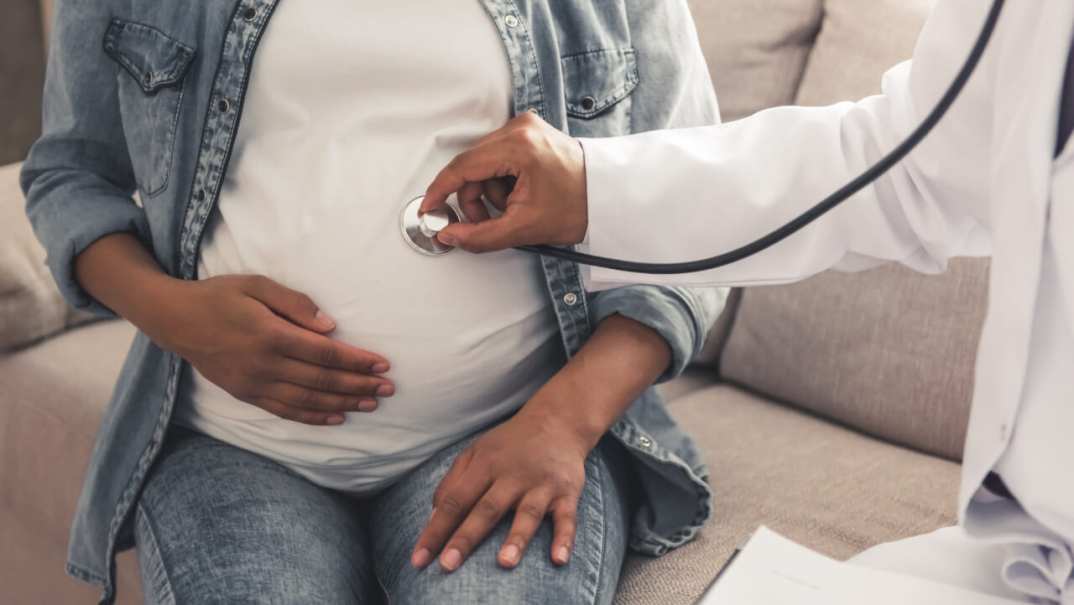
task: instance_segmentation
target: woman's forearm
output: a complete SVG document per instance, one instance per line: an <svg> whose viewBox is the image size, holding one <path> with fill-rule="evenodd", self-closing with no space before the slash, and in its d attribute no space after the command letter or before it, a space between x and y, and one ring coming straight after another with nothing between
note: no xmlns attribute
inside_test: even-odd
<svg viewBox="0 0 1074 605"><path fill-rule="evenodd" d="M168 275L136 236L129 233L115 233L100 238L75 258L75 276L82 288L102 304L129 321L156 341L161 335L160 316L161 304L170 297L170 292L182 281Z"/></svg>
<svg viewBox="0 0 1074 605"><path fill-rule="evenodd" d="M621 315L612 315L600 323L594 333L578 353L524 407L518 414L555 424L574 435L590 448L594 447L603 435L621 415L666 369L671 360L671 350L663 337L649 327Z"/></svg>

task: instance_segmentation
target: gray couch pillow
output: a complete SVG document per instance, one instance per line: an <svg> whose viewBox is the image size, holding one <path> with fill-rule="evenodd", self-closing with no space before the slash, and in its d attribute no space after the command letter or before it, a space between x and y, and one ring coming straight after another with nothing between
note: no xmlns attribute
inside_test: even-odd
<svg viewBox="0 0 1074 605"><path fill-rule="evenodd" d="M823 25L810 54L795 102L800 105L821 106L841 101L858 99L878 93L882 73L899 62L910 58L919 33L933 0L825 0Z"/></svg>
<svg viewBox="0 0 1074 605"><path fill-rule="evenodd" d="M0 352L23 346L75 325L92 320L92 315L72 309L61 296L45 264L45 252L34 236L24 212L24 199L18 185L18 165L0 166Z"/></svg>
<svg viewBox="0 0 1074 605"><path fill-rule="evenodd" d="M822 16L822 0L689 0L719 99L724 120L734 120L773 106L793 103L814 38L819 30Z"/></svg>
<svg viewBox="0 0 1074 605"><path fill-rule="evenodd" d="M890 266L855 274L829 272L794 286L745 288L734 325L720 361L721 375L729 381L895 443L954 460L961 459L971 399L976 350L986 309L988 262L979 258L953 260L946 275L922 276L901 267Z"/></svg>

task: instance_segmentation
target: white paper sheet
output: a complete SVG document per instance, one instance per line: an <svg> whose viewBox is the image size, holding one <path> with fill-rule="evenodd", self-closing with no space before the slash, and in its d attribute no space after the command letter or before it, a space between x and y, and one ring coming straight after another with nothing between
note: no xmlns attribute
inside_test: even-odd
<svg viewBox="0 0 1074 605"><path fill-rule="evenodd" d="M838 562L795 543L762 526L701 601L699 605L857 605L864 603L876 605L1025 605L1020 602L973 592L960 588L904 575Z"/></svg>

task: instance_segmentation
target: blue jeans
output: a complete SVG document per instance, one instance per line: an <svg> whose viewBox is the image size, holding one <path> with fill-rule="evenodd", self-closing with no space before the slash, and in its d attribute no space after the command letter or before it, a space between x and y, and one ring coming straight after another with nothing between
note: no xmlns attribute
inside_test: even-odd
<svg viewBox="0 0 1074 605"><path fill-rule="evenodd" d="M546 520L515 571L502 570L495 557L511 525L508 517L454 574L442 573L435 564L420 572L409 565L409 556L430 513L433 492L457 456L473 438L448 447L379 495L358 499L317 486L275 462L181 427L173 427L136 507L135 534L146 602L155 604L216 603L344 604L389 602L393 604L470 603L525 604L554 603L558 605L612 603L626 549L630 519L630 483L621 445L607 438L590 455L586 464L586 481L578 511L578 533L571 563L559 569L550 562L551 526Z"/></svg>

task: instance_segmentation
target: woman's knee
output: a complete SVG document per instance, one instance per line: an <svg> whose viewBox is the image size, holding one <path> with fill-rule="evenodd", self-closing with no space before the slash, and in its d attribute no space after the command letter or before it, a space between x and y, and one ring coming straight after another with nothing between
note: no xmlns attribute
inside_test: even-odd
<svg viewBox="0 0 1074 605"><path fill-rule="evenodd" d="M615 552L616 546L579 537L573 557L567 565L559 566L551 561L552 533L550 523L545 521L515 569L504 569L497 562L498 551L509 530L509 525L505 522L477 548L460 568L451 573L444 572L436 562L421 571L407 566L398 575L393 585L388 590L392 602L420 605L431 605L449 602L466 603L555 603L559 605L588 605L611 603L622 559L622 552Z"/></svg>
<svg viewBox="0 0 1074 605"><path fill-rule="evenodd" d="M559 605L588 605L612 603L627 545L630 507L626 474L622 473L620 453L606 445L594 451L587 462L587 479L578 507L577 535L571 560L565 567L554 564L551 557L552 527L549 519L544 522L528 546L518 566L512 570L503 569L497 562L498 551L509 533L512 518L505 518L474 551L460 569L448 574L435 563L423 570L412 569L408 559L401 556L391 557L393 569L385 569L385 561L378 559L377 566L392 602L424 604L451 602L480 603L555 603ZM373 530L379 537L376 548L409 553L409 549L399 544L384 544L409 535L416 536L421 529L380 527ZM393 519L404 524L423 523L425 519L404 516Z"/></svg>

